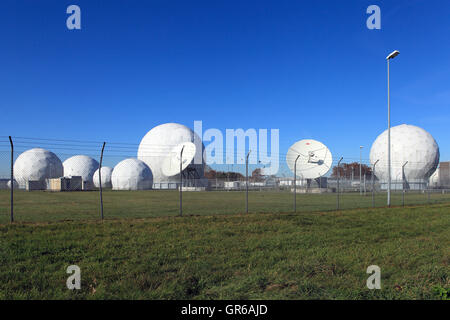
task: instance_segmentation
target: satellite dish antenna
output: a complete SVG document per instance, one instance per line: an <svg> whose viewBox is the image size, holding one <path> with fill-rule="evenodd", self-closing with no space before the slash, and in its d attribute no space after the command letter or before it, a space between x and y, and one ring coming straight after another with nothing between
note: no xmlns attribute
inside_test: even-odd
<svg viewBox="0 0 450 320"><path fill-rule="evenodd" d="M181 152L183 149L182 159L181 170L184 170L192 161L194 157L196 152L196 148L194 143L190 142L186 142L179 144L172 149L163 161L162 166L162 173L166 176L170 177L176 175L180 173L180 162Z"/></svg>
<svg viewBox="0 0 450 320"><path fill-rule="evenodd" d="M306 179L314 179L322 177L328 173L331 168L332 162L333 161L331 152L324 144L319 141L308 139L298 141L291 146L287 152L286 161L288 166L293 173L296 159L298 158L296 165L296 175Z"/></svg>

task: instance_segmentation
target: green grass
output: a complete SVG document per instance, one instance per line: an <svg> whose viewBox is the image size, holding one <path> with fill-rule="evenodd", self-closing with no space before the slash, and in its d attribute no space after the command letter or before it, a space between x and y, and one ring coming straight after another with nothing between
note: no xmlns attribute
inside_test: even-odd
<svg viewBox="0 0 450 320"><path fill-rule="evenodd" d="M35 192L15 191L15 221L44 222L67 220L75 220L100 219L99 192ZM140 218L178 215L179 196L177 191L104 191L104 213L106 218ZM213 191L209 192L183 192L183 214L190 215L234 214L245 212L245 192L236 192ZM293 193L285 191L279 192L261 191L254 191L249 193L249 211L255 213L270 213L293 212ZM297 194L297 212L303 212L335 210L337 201L335 193L326 194ZM357 193L341 194L340 201L342 209L361 208L372 208L372 197L369 193L365 196L361 196ZM9 222L10 196L8 190L0 190L0 224ZM417 193L407 193L404 199L407 205L423 204L428 203L427 194ZM430 204L450 202L450 194L434 193L430 195ZM377 193L375 205L381 207L386 205L386 193ZM402 203L401 193L393 193L392 205L399 207Z"/></svg>
<svg viewBox="0 0 450 320"><path fill-rule="evenodd" d="M243 194L229 192L229 196L240 203L222 202L218 192L208 195L219 203L207 203L204 210L198 193L187 195L190 212L199 216L171 217L158 217L138 219L129 217L165 215L176 213L177 198L175 193L167 193L165 201L157 202L157 192L151 193L141 192L130 200L125 193L110 193L104 199L117 197L117 209L112 201L105 204L108 215L127 219L109 219L102 222L93 219L99 211L89 208L97 202L93 193L83 200L83 206L76 210L81 203L67 201L75 197L69 193L49 194L46 203L26 203L26 197L43 197L39 193L21 194L20 203L28 209L17 214L30 220L89 219L57 222L7 223L0 225L0 299L270 299L440 299L446 297L449 287L450 203L402 208L354 209L339 211L290 213L208 214L208 207L216 209L209 213L225 213L244 210ZM275 200L280 211L289 210L292 203L287 195L279 195L286 203L272 194L252 193L250 197L258 197L263 203L251 202L253 211L259 208L269 211ZM74 263L81 268L82 290L69 291L66 287L66 267ZM366 267L374 264L381 268L381 290L366 289ZM308 196L304 198L318 203L327 199L322 196Z"/></svg>

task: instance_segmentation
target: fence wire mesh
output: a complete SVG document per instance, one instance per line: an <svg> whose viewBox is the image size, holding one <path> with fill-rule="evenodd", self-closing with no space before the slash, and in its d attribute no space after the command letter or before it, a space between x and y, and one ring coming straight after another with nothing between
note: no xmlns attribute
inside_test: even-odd
<svg viewBox="0 0 450 320"><path fill-rule="evenodd" d="M342 209L366 209L386 206L387 186L373 175L373 166L368 159L354 159L345 157L339 166L336 157L327 176L311 180L303 179L300 173L296 178L296 193L294 193L294 176L285 163L286 155L279 154L280 169L276 175L264 175L265 167L262 163L250 163L246 171L245 154L235 154L237 164L190 165L179 174L162 180L159 173L137 160L137 143L107 143L103 154L101 175L104 218L138 218L180 215L180 185L182 185L182 201L183 215L243 214L247 212L254 213L287 213L294 212L301 213ZM98 170L103 142L13 137L14 145L13 159L14 163L14 221L24 222L31 221L39 222L90 219L101 219L101 214L99 174ZM442 166L442 173L438 180L422 181L405 181L405 176L392 176L391 206L450 203L450 185L444 178L447 167ZM0 223L10 222L11 151L8 137L1 137L0 146ZM162 158L167 156L167 150L157 148L149 151L149 157ZM401 172L403 164L392 162L393 172ZM375 170L384 170L383 164L379 163Z"/></svg>

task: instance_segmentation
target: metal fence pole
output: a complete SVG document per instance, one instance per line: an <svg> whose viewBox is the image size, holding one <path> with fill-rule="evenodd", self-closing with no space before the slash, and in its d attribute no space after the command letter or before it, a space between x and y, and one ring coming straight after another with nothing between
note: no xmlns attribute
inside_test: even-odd
<svg viewBox="0 0 450 320"><path fill-rule="evenodd" d="M250 150L247 155L246 158L246 213L248 213L248 190L249 186L248 171L248 162L249 156L251 152L251 150Z"/></svg>
<svg viewBox="0 0 450 320"><path fill-rule="evenodd" d="M406 205L405 204L405 174L404 169L405 167L408 163L408 161L407 161L403 164L402 169L402 206Z"/></svg>
<svg viewBox="0 0 450 320"><path fill-rule="evenodd" d="M11 189L10 194L10 221L11 223L14 222L14 175L14 147L13 143L12 138L13 137L9 136L9 139L11 147L11 170L10 185Z"/></svg>
<svg viewBox="0 0 450 320"><path fill-rule="evenodd" d="M372 176L372 206L374 209L375 205L375 179L376 165L379 161L379 158L373 165Z"/></svg>
<svg viewBox="0 0 450 320"><path fill-rule="evenodd" d="M359 178L360 182L359 185L360 191L360 195L362 195L363 194L362 189L362 152L363 146L360 146L360 155L359 172Z"/></svg>
<svg viewBox="0 0 450 320"><path fill-rule="evenodd" d="M340 187L339 183L340 175L340 164L343 159L343 157L341 157L338 163L337 168L337 210L341 209L340 208Z"/></svg>
<svg viewBox="0 0 450 320"><path fill-rule="evenodd" d="M184 144L183 146L180 153L180 181L179 198L179 213L181 217L182 215L182 186L183 182L182 173L182 157L184 149Z"/></svg>
<svg viewBox="0 0 450 320"><path fill-rule="evenodd" d="M101 217L102 221L104 218L103 205L102 188L101 171L102 167L103 155L106 142L104 142L101 151L101 153L99 167L99 181L100 199Z"/></svg>
<svg viewBox="0 0 450 320"><path fill-rule="evenodd" d="M299 159L300 155L298 155L294 163L294 212L296 212L296 168L297 160Z"/></svg>
<svg viewBox="0 0 450 320"><path fill-rule="evenodd" d="M364 196L366 196L366 173L364 173Z"/></svg>

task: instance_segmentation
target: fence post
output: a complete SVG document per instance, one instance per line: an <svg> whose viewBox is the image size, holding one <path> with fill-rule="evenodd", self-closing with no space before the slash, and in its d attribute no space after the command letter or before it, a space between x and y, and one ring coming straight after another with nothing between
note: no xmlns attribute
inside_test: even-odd
<svg viewBox="0 0 450 320"><path fill-rule="evenodd" d="M248 162L249 156L251 152L251 150L250 150L247 155L246 158L246 212L248 215L248 190L249 186L248 171Z"/></svg>
<svg viewBox="0 0 450 320"><path fill-rule="evenodd" d="M339 200L340 194L340 187L339 183L340 175L340 164L343 159L343 157L341 157L338 163L337 168L337 210L341 209L340 208L340 198Z"/></svg>
<svg viewBox="0 0 450 320"><path fill-rule="evenodd" d="M405 167L408 163L408 161L407 161L403 164L402 169L402 206L406 205L405 204L405 176L404 169Z"/></svg>
<svg viewBox="0 0 450 320"><path fill-rule="evenodd" d="M379 161L379 159L373 164L372 179L372 206L374 209L375 205L375 179L376 165Z"/></svg>
<svg viewBox="0 0 450 320"><path fill-rule="evenodd" d="M14 200L13 202L14 196L14 147L13 143L12 138L13 137L9 136L9 139L11 147L11 170L10 185L11 189L10 194L10 222L13 223L14 221Z"/></svg>
<svg viewBox="0 0 450 320"><path fill-rule="evenodd" d="M366 196L366 173L364 173L364 196Z"/></svg>
<svg viewBox="0 0 450 320"><path fill-rule="evenodd" d="M294 163L294 212L296 212L296 168L297 160L299 159L300 155L298 155Z"/></svg>
<svg viewBox="0 0 450 320"><path fill-rule="evenodd" d="M180 153L180 181L179 198L179 210L180 218L182 215L182 186L183 182L182 171L182 157L184 149L184 144L183 146Z"/></svg>
<svg viewBox="0 0 450 320"><path fill-rule="evenodd" d="M101 174L103 155L106 142L104 142L101 150L101 154L99 166L99 180L100 198L101 216L102 221L104 219L103 206L102 189L102 185Z"/></svg>

